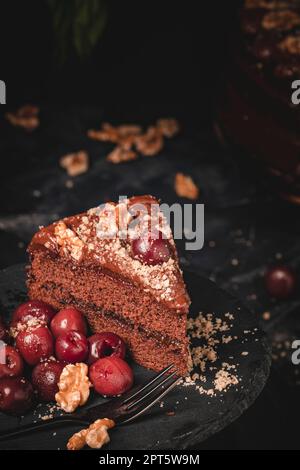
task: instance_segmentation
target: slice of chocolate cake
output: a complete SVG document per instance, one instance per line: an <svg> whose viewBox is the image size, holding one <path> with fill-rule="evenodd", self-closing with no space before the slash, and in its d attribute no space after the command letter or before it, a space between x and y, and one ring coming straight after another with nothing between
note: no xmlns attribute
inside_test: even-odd
<svg viewBox="0 0 300 470"><path fill-rule="evenodd" d="M186 334L187 315L190 302L178 263L177 253L170 228L159 208L158 201L151 196L140 196L122 200L119 204L109 203L81 214L58 221L36 233L28 248L31 263L28 272L28 290L30 298L43 300L58 309L70 305L79 308L86 316L93 332L110 331L119 334L128 344L134 360L141 365L158 371L173 362L181 375L188 371L188 340Z"/></svg>

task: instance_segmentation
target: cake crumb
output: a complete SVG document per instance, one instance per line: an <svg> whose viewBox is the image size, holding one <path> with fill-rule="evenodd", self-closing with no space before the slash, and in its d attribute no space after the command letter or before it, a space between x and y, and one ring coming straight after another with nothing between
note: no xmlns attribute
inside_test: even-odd
<svg viewBox="0 0 300 470"><path fill-rule="evenodd" d="M107 155L106 160L114 164L117 164L137 159L137 153L132 150L125 148L121 146L117 146Z"/></svg>
<svg viewBox="0 0 300 470"><path fill-rule="evenodd" d="M222 335L220 340L220 333L231 330L232 323L228 324L227 319L231 322L234 318L233 314L228 311L225 315L226 321L211 314L204 315L201 311L197 317L188 319L188 332L191 339L203 340L203 344L191 347L192 366L191 367L190 375L185 378L182 383L183 386L194 386L199 393L209 396L215 396L217 392L224 392L231 386L238 384L239 380L236 371L236 365L224 362L220 366L211 364L217 363L218 357L217 352L217 348L220 343L227 343L237 338L236 336L228 335ZM198 382L206 383L207 379L205 375L206 370L215 371L213 383L214 388L210 387L205 388L204 386L197 383Z"/></svg>
<svg viewBox="0 0 300 470"><path fill-rule="evenodd" d="M239 264L239 260L237 258L233 258L231 261L232 266L238 266Z"/></svg>
<svg viewBox="0 0 300 470"><path fill-rule="evenodd" d="M216 373L214 383L216 390L221 392L222 391L226 390L230 385L234 385L238 384L238 380L236 376L223 369L221 369Z"/></svg>
<svg viewBox="0 0 300 470"><path fill-rule="evenodd" d="M268 311L267 311L263 313L262 318L266 321L270 320L271 316L271 313Z"/></svg>
<svg viewBox="0 0 300 470"><path fill-rule="evenodd" d="M66 179L65 186L66 188L71 189L74 187L74 181L68 179L67 181Z"/></svg>

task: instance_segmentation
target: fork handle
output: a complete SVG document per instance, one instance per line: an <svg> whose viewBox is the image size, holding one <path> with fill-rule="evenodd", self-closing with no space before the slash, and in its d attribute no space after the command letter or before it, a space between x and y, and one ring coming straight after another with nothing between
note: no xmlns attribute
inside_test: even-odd
<svg viewBox="0 0 300 470"><path fill-rule="evenodd" d="M30 433L54 427L58 424L78 424L87 425L91 424L87 421L72 415L66 415L64 416L60 416L46 421L42 421L37 423L30 424L15 428L9 431L0 432L0 441L2 441L15 438L24 437L30 434Z"/></svg>

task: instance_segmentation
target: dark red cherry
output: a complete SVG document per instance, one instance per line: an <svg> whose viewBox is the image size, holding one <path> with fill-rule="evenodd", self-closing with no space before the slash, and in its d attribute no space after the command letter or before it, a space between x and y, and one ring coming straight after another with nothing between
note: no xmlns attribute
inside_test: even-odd
<svg viewBox="0 0 300 470"><path fill-rule="evenodd" d="M55 395L58 391L58 384L60 376L64 367L65 367L65 363L59 362L54 360L52 361L47 361L37 364L33 370L32 375L32 383L35 389L37 390L39 398L43 401L55 401Z"/></svg>
<svg viewBox="0 0 300 470"><path fill-rule="evenodd" d="M133 372L129 365L122 359L118 357L109 356L98 360L91 365L89 371L89 377L96 391L100 394L106 396L114 396L119 395L127 391L132 387L134 378L133 377Z"/></svg>
<svg viewBox="0 0 300 470"><path fill-rule="evenodd" d="M6 413L17 415L22 415L32 407L34 399L33 388L31 384L28 380L24 378L19 378L8 377L0 379L0 410Z"/></svg>
<svg viewBox="0 0 300 470"><path fill-rule="evenodd" d="M286 266L275 266L267 271L265 274L265 284L267 290L271 296L280 299L285 299L289 297L294 293L296 285L296 276L293 270Z"/></svg>
<svg viewBox="0 0 300 470"><path fill-rule="evenodd" d="M59 311L53 318L51 322L51 330L55 338L68 331L73 330L78 331L86 335L87 331L86 323L84 318L81 312L75 308L71 307Z"/></svg>
<svg viewBox="0 0 300 470"><path fill-rule="evenodd" d="M55 310L48 304L42 301L38 300L31 300L18 306L14 312L12 318L12 325L14 326L19 322L24 323L28 323L33 317L49 325L51 320L55 314Z"/></svg>
<svg viewBox="0 0 300 470"><path fill-rule="evenodd" d="M103 332L101 333L97 333L88 338L89 346L89 351L88 364L92 364L97 360L104 357L109 356L113 357L114 356L124 359L126 350L126 346L123 340L117 335L113 333L109 332Z"/></svg>
<svg viewBox="0 0 300 470"><path fill-rule="evenodd" d="M69 363L84 362L88 355L88 342L86 337L80 332L72 330L64 333L56 339L56 343L55 347L56 355L57 359Z"/></svg>
<svg viewBox="0 0 300 470"><path fill-rule="evenodd" d="M23 360L21 356L17 350L11 346L2 344L2 348L0 345L0 378L7 377L12 377L21 376L23 371Z"/></svg>
<svg viewBox="0 0 300 470"><path fill-rule="evenodd" d="M17 347L21 354L24 360L30 365L34 365L38 363L42 359L48 358L53 355L53 338L51 333L49 329L45 326L41 326L33 329L30 328L19 333L16 339L16 343Z"/></svg>
<svg viewBox="0 0 300 470"><path fill-rule="evenodd" d="M151 234L147 234L140 238L133 239L131 244L133 256L138 259L142 262L149 265L154 265L161 264L169 260L171 253L170 246L168 240L163 238L162 232L158 232L157 236L151 236Z"/></svg>

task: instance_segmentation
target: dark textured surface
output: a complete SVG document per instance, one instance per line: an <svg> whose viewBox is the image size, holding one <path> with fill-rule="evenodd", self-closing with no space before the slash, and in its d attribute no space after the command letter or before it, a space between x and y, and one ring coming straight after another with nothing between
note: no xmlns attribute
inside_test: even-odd
<svg viewBox="0 0 300 470"><path fill-rule="evenodd" d="M192 301L191 316L196 316L200 310L206 313L214 312L214 316L226 320L225 314L230 311L234 316L231 329L225 333L238 338L227 344L221 344L217 347L218 361L212 365L219 369L222 362L237 366L237 375L241 383L213 397L201 395L191 387L179 387L163 400L163 406L156 406L149 414L138 421L124 427L115 429L111 434L112 439L107 449L162 449L169 448L184 449L193 446L227 426L252 404L263 388L267 379L271 360L269 347L265 337L257 328L255 316L241 306L240 302L227 294L210 281L190 273L186 273L185 278ZM1 310L8 319L13 309L26 295L23 265L17 265L4 270L0 274L0 288ZM0 443L0 448L51 449L64 448L68 436L74 431L75 427L59 427L51 431L39 433L25 439L13 440ZM0 431L38 419L38 414L48 414L40 406L33 414L29 413L21 420L0 414ZM145 381L152 373L140 367L134 366L136 382ZM216 370L207 369L206 375L207 381L205 385L207 389L212 388ZM167 416L168 411L175 412L174 416ZM102 399L94 397L90 402ZM241 355L245 351L249 352L247 356ZM221 339L222 333L216 338Z"/></svg>

